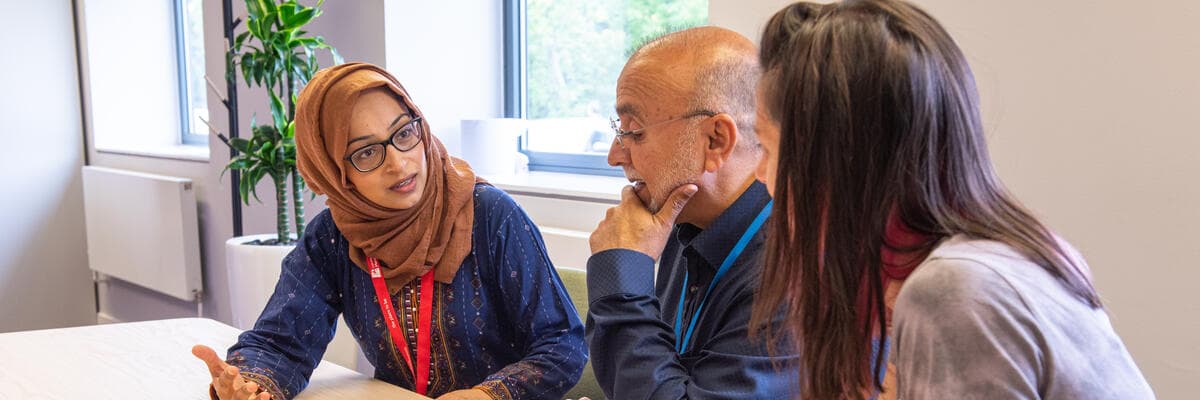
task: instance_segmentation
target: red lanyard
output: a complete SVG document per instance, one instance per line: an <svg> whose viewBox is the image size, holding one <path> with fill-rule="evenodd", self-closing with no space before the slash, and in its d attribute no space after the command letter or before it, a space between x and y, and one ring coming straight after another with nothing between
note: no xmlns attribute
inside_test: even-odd
<svg viewBox="0 0 1200 400"><path fill-rule="evenodd" d="M434 272L432 269L421 277L421 297L419 301L419 311L417 335L416 369L409 353L409 348L401 332L395 310L392 305L385 281L382 276L379 261L374 258L367 258L371 277L382 313L387 323L388 329L394 343L400 347L400 351L414 376L416 393L426 395L429 378L430 360L430 346L433 294L434 290L433 285Z"/></svg>

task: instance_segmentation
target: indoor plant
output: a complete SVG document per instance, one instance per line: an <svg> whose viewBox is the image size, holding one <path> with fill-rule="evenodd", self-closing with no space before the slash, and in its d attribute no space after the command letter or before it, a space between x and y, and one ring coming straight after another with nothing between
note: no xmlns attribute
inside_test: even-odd
<svg viewBox="0 0 1200 400"><path fill-rule="evenodd" d="M248 15L245 21L246 31L237 35L226 53L226 73L229 80L239 71L249 86L263 86L268 94L272 123L257 125L252 118L252 135L249 139L220 137L226 144L239 152L226 166L226 170L238 170L242 175L238 189L242 201L248 205L251 195L257 200L256 185L265 177L271 178L275 190L276 208L276 237L259 244L290 244L293 240L288 222L288 204L291 199L296 238L302 236L304 231L303 192L305 187L303 179L296 171L294 136L294 98L319 68L316 53L319 49L330 51L335 64L340 64L342 60L336 49L326 43L322 36L309 36L302 28L319 15L323 0L312 7L303 6L295 0L287 0L276 4L274 0L245 0Z"/></svg>
<svg viewBox="0 0 1200 400"><path fill-rule="evenodd" d="M271 115L270 123L259 125L252 118L250 138L220 138L238 153L230 159L225 169L238 171L241 175L237 190L242 202L248 205L251 197L258 199L255 188L262 179L269 178L273 181L276 201L276 230L275 234L234 237L226 241L226 264L233 324L242 329L249 329L265 306L279 277L279 270L282 260L292 249L295 238L302 237L304 228L303 199L304 183L296 168L294 139L294 109L295 97L318 69L316 54L319 50L329 51L335 63L342 63L341 55L320 36L309 36L303 27L319 15L322 2L312 7L301 6L296 0L245 0L247 15L244 21L233 21L227 29L231 33L244 23L244 31L235 35L225 55L226 80L234 83L239 74L251 88L257 86L266 89ZM291 201L296 235L292 236L288 218L289 197Z"/></svg>

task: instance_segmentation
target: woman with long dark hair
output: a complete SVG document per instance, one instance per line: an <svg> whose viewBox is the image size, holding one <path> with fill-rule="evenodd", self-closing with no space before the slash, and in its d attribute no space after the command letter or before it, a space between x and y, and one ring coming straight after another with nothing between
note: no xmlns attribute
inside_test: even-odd
<svg viewBox="0 0 1200 400"><path fill-rule="evenodd" d="M790 336L801 352L804 366L800 379L804 398L836 399L898 396L902 398L1142 399L1155 396L1109 322L1084 259L1004 190L988 158L973 76L961 51L940 24L919 8L901 1L851 0L826 5L797 2L776 13L764 29L759 57L765 73L759 87L759 138L766 154L758 172L775 196L766 264L753 314L759 330L781 308L789 315Z"/></svg>

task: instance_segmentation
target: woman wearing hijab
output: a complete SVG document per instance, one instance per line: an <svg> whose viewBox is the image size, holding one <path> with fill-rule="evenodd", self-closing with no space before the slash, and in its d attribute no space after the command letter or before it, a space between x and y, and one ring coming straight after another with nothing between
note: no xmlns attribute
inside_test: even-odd
<svg viewBox="0 0 1200 400"><path fill-rule="evenodd" d="M989 160L973 77L963 54L945 30L929 14L906 2L883 0L848 0L831 4L795 3L776 13L764 30L759 54L764 75L760 83L757 131L765 156L758 173L774 197L773 216L767 226L769 244L753 321L768 321L781 307L788 315L788 332L802 356L801 392L806 399L861 399L883 392L883 397L909 399L1149 399L1155 396L1110 323L1085 262L1074 249L1033 216L1003 188Z"/></svg>
<svg viewBox="0 0 1200 400"><path fill-rule="evenodd" d="M369 64L350 62L318 72L298 97L296 131L298 169L315 193L326 195L328 208L313 220L295 250L284 259L279 283L253 329L243 333L222 362L211 349L199 345L192 351L207 363L214 378L212 396L224 399L291 399L305 387L333 335L339 313L375 370L376 378L428 396L449 399L560 399L579 377L587 357L582 324L548 258L539 231L507 194L478 180L465 161L449 156L404 88L388 72Z"/></svg>

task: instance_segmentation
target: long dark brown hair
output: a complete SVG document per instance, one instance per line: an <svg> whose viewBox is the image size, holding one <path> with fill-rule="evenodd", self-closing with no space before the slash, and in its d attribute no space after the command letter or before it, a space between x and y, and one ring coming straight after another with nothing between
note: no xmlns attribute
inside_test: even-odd
<svg viewBox="0 0 1200 400"><path fill-rule="evenodd" d="M754 333L765 335L769 344L788 337L802 354L801 391L803 398L824 399L860 398L881 387L882 350L872 351L871 338L886 336L881 259L886 221L893 212L909 229L929 239L899 251L927 253L947 237L958 234L1005 243L1049 272L1084 302L1098 308L1101 304L1081 261L1074 260L1054 235L1003 189L990 162L983 133L974 78L961 51L941 25L921 9L899 0L849 0L832 4L795 3L773 15L761 38L760 61L764 70L765 112L781 126L773 216L768 225L769 239L762 281L752 315ZM788 315L781 334L770 326L771 318L781 311Z"/></svg>

